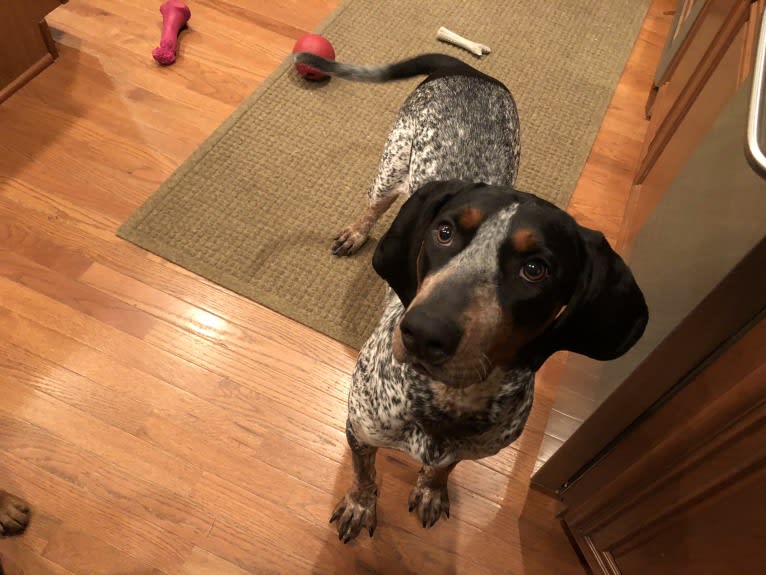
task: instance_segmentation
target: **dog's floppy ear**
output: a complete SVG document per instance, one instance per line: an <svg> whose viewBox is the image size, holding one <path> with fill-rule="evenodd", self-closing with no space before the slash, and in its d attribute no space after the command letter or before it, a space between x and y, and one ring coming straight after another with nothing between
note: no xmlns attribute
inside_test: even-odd
<svg viewBox="0 0 766 575"><path fill-rule="evenodd" d="M425 232L433 219L446 202L463 191L474 188L478 184L462 181L437 181L426 184L413 193L403 205L388 231L384 235L379 242L373 257L373 268L391 287L399 297L403 305L407 307L417 293L417 259L424 237Z"/></svg>
<svg viewBox="0 0 766 575"><path fill-rule="evenodd" d="M614 359L626 353L642 335L648 320L648 310L644 297L629 268L618 254L614 252L602 233L578 226L585 252L584 265L574 292L565 310L541 337L533 343L535 362L537 368L555 351L568 350L602 361Z"/></svg>

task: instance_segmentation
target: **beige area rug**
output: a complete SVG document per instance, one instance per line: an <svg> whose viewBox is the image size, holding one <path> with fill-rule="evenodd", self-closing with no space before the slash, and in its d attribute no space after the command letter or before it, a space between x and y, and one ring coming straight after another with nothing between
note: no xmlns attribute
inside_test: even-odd
<svg viewBox="0 0 766 575"><path fill-rule="evenodd" d="M370 266L371 253L391 218L376 227L373 238L354 258L336 259L329 252L332 235L366 206L366 191L376 172L383 145L400 104L421 79L383 85L359 84L336 79L320 85L303 82L285 61L119 230L118 235L221 285L358 349L374 327L381 310L384 286ZM338 60L359 63L386 63L428 51L454 54L505 83L516 97L522 126L522 153L518 186L565 207L590 150L612 94L639 31L650 0L448 0L345 0L319 29L334 43ZM483 59L434 40L440 25L493 48Z"/></svg>

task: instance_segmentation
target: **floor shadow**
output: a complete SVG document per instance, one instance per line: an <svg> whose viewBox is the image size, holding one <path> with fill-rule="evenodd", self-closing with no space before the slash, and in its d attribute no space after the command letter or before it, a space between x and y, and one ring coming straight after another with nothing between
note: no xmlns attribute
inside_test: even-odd
<svg viewBox="0 0 766 575"><path fill-rule="evenodd" d="M73 38L70 45L64 45L56 41L59 56L54 62L17 91L0 106L0 133L10 134L23 133L24 137L6 140L8 149L0 158L0 171L4 176L12 177L21 171L29 163L34 162L43 155L44 151L57 142L61 134L69 129L72 121L67 121L66 116L76 117L85 110L85 106L78 104L71 94L73 85L82 66L83 55L77 47L78 41ZM30 105L33 101L37 109L46 110L46 114L30 112ZM50 29L55 40L65 36L54 29Z"/></svg>
<svg viewBox="0 0 766 575"><path fill-rule="evenodd" d="M495 533L503 533L519 538L511 547L518 546L524 575L577 574L583 572L577 556L570 544L557 516L558 504L557 500L532 488L530 483L543 437L543 433L550 411L550 406L540 406L543 412L534 415L543 423L541 430L528 428L513 445L517 454L513 462L506 492L501 509L487 529ZM519 485L523 486L523 501L519 501Z"/></svg>
<svg viewBox="0 0 766 575"><path fill-rule="evenodd" d="M136 199L130 195L136 187L154 188L154 172L167 163L159 144L154 141L156 134L157 102L162 96L151 93L140 85L140 79L124 76L123 54L107 57L72 33L50 27L59 55L56 60L0 106L0 133L12 135L0 145L0 173L10 180L18 179L20 186L38 190L52 197L60 196L77 204L91 205L116 218L125 217L135 209ZM63 181L53 180L45 168L48 163L56 167L49 172L59 174Z"/></svg>
<svg viewBox="0 0 766 575"><path fill-rule="evenodd" d="M325 545L315 560L312 573L333 574L385 574L420 575L424 573L435 573L450 575L457 573L452 554L444 552L455 549L457 533L448 523L442 522L438 531L423 530L414 517L407 509L407 498L417 476L418 465L406 455L388 450L379 450L377 465L379 495L377 509L377 528L372 539L364 532L354 541L345 545L338 540L336 525L327 523ZM351 484L352 476L351 453L347 450L336 474L331 506L327 510L328 519L337 503L344 495ZM438 538L438 543L434 545L433 537Z"/></svg>

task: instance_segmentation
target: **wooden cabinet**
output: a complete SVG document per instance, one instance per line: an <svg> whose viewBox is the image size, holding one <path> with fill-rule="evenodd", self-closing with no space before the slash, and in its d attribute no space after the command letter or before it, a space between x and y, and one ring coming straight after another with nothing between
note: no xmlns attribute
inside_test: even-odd
<svg viewBox="0 0 766 575"><path fill-rule="evenodd" d="M51 63L58 56L44 17L52 10L68 0L3 0L0 4L0 103Z"/></svg>
<svg viewBox="0 0 766 575"><path fill-rule="evenodd" d="M666 53L661 62L647 109L650 121L634 182L618 247L624 252L628 252L636 234L725 105L741 85L751 74L755 37L766 0L685 0L680 3L674 28L666 45Z"/></svg>
<svg viewBox="0 0 766 575"><path fill-rule="evenodd" d="M707 575L755 575L763 572L766 535L766 320L762 317L722 354L699 371L679 392L671 396L578 483L565 492L566 521L589 562L603 573L671 575L703 573Z"/></svg>

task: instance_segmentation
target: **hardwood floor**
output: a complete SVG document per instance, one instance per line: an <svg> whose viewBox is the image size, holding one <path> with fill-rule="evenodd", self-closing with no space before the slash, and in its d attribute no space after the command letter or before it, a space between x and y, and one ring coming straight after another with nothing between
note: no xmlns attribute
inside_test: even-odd
<svg viewBox="0 0 766 575"><path fill-rule="evenodd" d="M118 239L113 232L287 55L297 37L313 28L336 5L336 0L286 0L257 3L244 0L195 0L189 30L182 35L179 61L173 67L157 68L149 53L159 39L158 0L76 0L58 9L47 18L60 52L59 60L0 107L0 486L30 501L35 511L26 535L0 541L0 555L9 574L94 574L239 575L247 573L582 573L581 568L555 518L556 502L527 487L556 393L558 358L551 361L540 375L534 410L522 439L495 458L458 465L452 480L453 516L429 531L421 529L405 507L418 468L410 459L392 452L379 456L379 527L374 538L343 547L326 521L348 484L350 461L343 431L346 392L355 355L352 350ZM570 208L587 225L603 228L612 241L617 238L645 123L641 112L669 19L670 0L655 0Z"/></svg>

